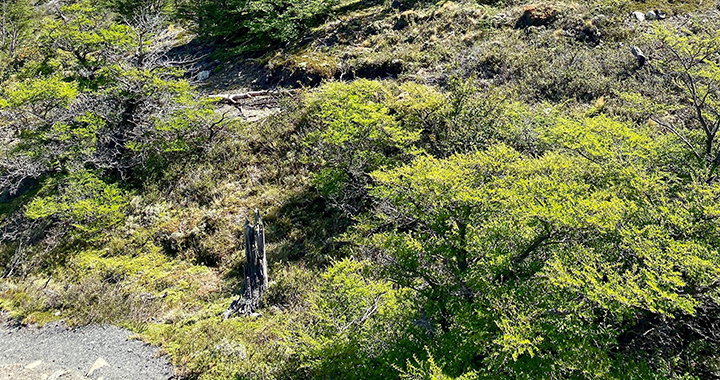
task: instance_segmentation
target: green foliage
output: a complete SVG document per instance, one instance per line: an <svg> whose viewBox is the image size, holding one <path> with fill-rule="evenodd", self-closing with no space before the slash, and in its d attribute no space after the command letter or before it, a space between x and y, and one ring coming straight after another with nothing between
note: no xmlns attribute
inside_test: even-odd
<svg viewBox="0 0 720 380"><path fill-rule="evenodd" d="M657 48L660 53L659 65L672 84L664 86L674 90L665 94L664 112L657 112L653 120L662 127L675 135L683 142L696 158L698 163L705 167L710 178L720 163L720 156L715 139L720 127L720 71L720 33L716 30L704 30L702 25L697 25L694 31L689 33L665 27L657 27L654 31Z"/></svg>
<svg viewBox="0 0 720 380"><path fill-rule="evenodd" d="M687 379L716 377L719 371L720 320L719 187L716 176L717 68L717 17L711 12L673 18L672 11L687 9L705 12L696 1L670 4L602 0L569 4L462 3L372 2L240 0L167 3L153 0L103 0L65 2L58 16L19 0L3 19L21 20L23 34L13 56L4 41L1 49L0 146L0 306L26 322L113 323L132 328L166 351L187 378L284 379ZM225 121L171 62L195 46L174 35L190 20L200 35L253 53L219 65L202 91L219 91L218 86L258 87L351 78L355 81L326 83L295 96L275 96L278 111L259 122ZM239 289L243 264L241 220L257 207L264 215L271 283L258 314L224 320L220 316ZM630 10L665 9L669 19L642 23L627 19ZM551 17L528 28L517 22L526 10ZM650 54L642 68L625 47L637 45Z"/></svg>
<svg viewBox="0 0 720 380"><path fill-rule="evenodd" d="M46 26L46 48L52 51L49 57L56 61L48 75L39 74L37 78L7 83L0 100L4 121L21 132L7 145L8 153L3 164L10 187L25 179L15 173L27 173L19 164L33 165L32 177L36 178L51 172L76 171L89 168L125 178L135 169L166 165L168 160L197 151L216 130L212 127L201 130L199 126L215 121L208 101L197 100L192 85L182 79L183 71L166 64L165 47L158 22L140 19L136 25L114 23L106 10L95 8L91 2L76 2L61 8L65 19L52 22ZM4 189L9 185L0 183Z"/></svg>
<svg viewBox="0 0 720 380"><path fill-rule="evenodd" d="M206 37L216 39L233 44L248 44L248 50L261 48L268 44L290 43L301 38L305 32L325 19L330 13L333 6L337 4L337 0L304 0L298 1L276 0L241 0L215 1L204 0L195 2L186 2L180 6L182 14L196 23L198 32Z"/></svg>
<svg viewBox="0 0 720 380"><path fill-rule="evenodd" d="M3 90L3 98L0 102L0 106L5 109L12 108L28 107L40 117L47 117L49 112L56 108L60 107L65 108L78 96L78 90L75 83L63 81L61 77L57 76L47 78L29 79L19 82L11 82L8 87Z"/></svg>
<svg viewBox="0 0 720 380"><path fill-rule="evenodd" d="M440 367L438 366L430 353L428 352L429 358L424 362L420 362L417 358L413 357L415 363L408 361L406 370L402 371L400 378L408 380L470 380L477 379L477 375L474 373L468 373L456 378L445 375Z"/></svg>
<svg viewBox="0 0 720 380"><path fill-rule="evenodd" d="M33 25L32 22L36 12L29 0L15 0L11 1L5 0L0 3L0 34L0 62L6 59L11 60L16 58L19 52L32 38Z"/></svg>
<svg viewBox="0 0 720 380"><path fill-rule="evenodd" d="M71 225L76 232L85 234L90 237L119 224L125 219L125 209L128 203L127 195L115 185L106 183L97 177L89 173L74 173L58 184L58 194L52 196L35 198L27 207L25 213L28 218L33 219L51 218L60 220Z"/></svg>
<svg viewBox="0 0 720 380"><path fill-rule="evenodd" d="M444 160L424 156L406 167L372 173L378 184L371 192L377 201L390 203L378 209L380 232L370 236L368 241L387 256L386 274L396 282L420 291L427 311L454 348L442 354L454 372L466 367L472 356L484 357L489 374L534 373L536 378L552 364L564 376L580 376L580 368L592 369L598 377L612 368L612 360L606 355L625 322L647 315L669 318L695 314L705 300L686 291L689 283L711 284L720 259L712 245L701 243L692 231L705 223L688 220L687 208L704 207L690 199L674 200L669 174L652 165L656 151L662 150L649 135L630 130L628 126L603 117L580 122L562 121L545 133L554 148L538 158L526 158L503 144L475 154L456 155ZM582 332L575 330L597 313L606 313L606 320L619 324L589 324ZM466 327L475 325L473 338L461 338ZM687 192L700 184L690 183L684 186Z"/></svg>
<svg viewBox="0 0 720 380"><path fill-rule="evenodd" d="M80 68L78 73L81 78L89 78L106 65L114 63L119 55L132 48L132 36L129 26L115 23L108 12L100 10L89 1L81 1L64 6L61 10L65 18L49 22L45 27L45 38L50 46L55 49L58 54L55 60L59 66L74 69Z"/></svg>
<svg viewBox="0 0 720 380"><path fill-rule="evenodd" d="M332 379L340 376L353 379L372 378L383 378L396 371L391 366L407 356L408 352L398 352L408 341L411 329L405 324L412 313L407 292L395 289L390 282L373 278L370 262L361 262L345 259L334 264L324 273L314 292L309 294L309 328L289 332L291 339L295 360L300 360L302 372L292 378L310 377L320 379Z"/></svg>
<svg viewBox="0 0 720 380"><path fill-rule="evenodd" d="M359 80L351 83L330 83L324 86L322 90L311 96L304 121L309 132L306 138L306 143L310 149L309 161L318 169L314 181L320 192L331 200L334 205L348 214L353 214L365 207L366 197L365 187L369 182L369 172L384 167L392 167L411 158L419 152L416 143L420 139L421 126L413 124L413 119L409 118L409 123L403 123L401 116L392 115L388 103L394 102L394 95L390 87L376 81ZM411 114L418 111L412 107L423 108L421 103L411 104L411 99L400 103L400 108L404 111L400 115Z"/></svg>

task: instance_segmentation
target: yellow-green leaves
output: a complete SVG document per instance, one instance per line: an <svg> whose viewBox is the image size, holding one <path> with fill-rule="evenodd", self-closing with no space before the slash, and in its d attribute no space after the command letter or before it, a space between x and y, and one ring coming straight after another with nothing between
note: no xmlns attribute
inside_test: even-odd
<svg viewBox="0 0 720 380"><path fill-rule="evenodd" d="M349 84L339 83L332 83L325 86L322 91L312 96L310 102L311 113L307 116L309 122L316 125L319 130L311 139L320 142L337 146L342 146L346 144L376 145L378 150L384 147L405 148L419 138L419 131L407 130L401 127L401 123L392 116L386 103L392 100L393 96L388 87L377 81L359 80ZM358 141L365 138L366 142Z"/></svg>
<svg viewBox="0 0 720 380"><path fill-rule="evenodd" d="M44 197L37 197L28 205L24 215L31 219L39 219L58 218L72 225L77 233L90 233L89 238L96 238L93 234L116 225L125 219L125 208L128 203L125 192L116 185L106 183L91 173L84 172L73 174L58 184L57 194Z"/></svg>
<svg viewBox="0 0 720 380"><path fill-rule="evenodd" d="M631 164L635 161L640 160L649 161L655 149L655 144L649 134L632 127L628 124L616 121L601 115L600 117L588 118L578 121L567 119L559 119L557 123L546 131L543 136L544 141L555 149L566 149L576 153L594 163L603 164L615 163L625 165Z"/></svg>
<svg viewBox="0 0 720 380"><path fill-rule="evenodd" d="M611 361L605 354L613 344L610 326L590 323L598 315L621 324L643 315L672 319L695 314L707 292L715 292L713 283L720 277L720 257L714 243L718 237L715 186L704 182L679 183L662 163L663 140L651 132L601 116L579 120L559 119L537 132L546 146L543 155L527 156L505 145L494 145L481 152L453 155L444 159L421 156L406 166L371 173L375 183L370 192L377 203L375 227L382 231L372 235L372 221L361 227L368 244L386 255L385 275L418 292L426 308L450 336L469 325L484 326L477 339L464 342L459 350L479 350L477 355L487 355L486 364L498 367L509 366L521 373L541 373L544 365L554 362L560 377L586 372L582 362L595 369L597 378L608 376Z"/></svg>
<svg viewBox="0 0 720 380"><path fill-rule="evenodd" d="M316 167L318 173L314 181L319 190L339 208L353 214L364 208L367 201L365 187L369 181L368 174L374 170L386 167L393 167L402 162L408 161L421 152L417 145L423 128L411 117L406 123L401 115L410 115L426 108L422 101L412 104L409 93L404 101L398 101L399 114L390 108L396 100L393 86L377 81L358 80L351 83L330 83L325 85L316 93L310 95L308 109L304 117L309 132L305 140L309 150L308 160ZM406 90L417 94L419 89L405 86Z"/></svg>
<svg viewBox="0 0 720 380"><path fill-rule="evenodd" d="M107 12L95 7L90 1L80 1L63 7L61 11L64 18L50 22L45 25L45 38L53 48L59 52L58 63L67 68L74 69L80 68L92 71L98 70L105 64L113 64L112 57L131 47L133 37L131 30L128 26L113 22L113 18Z"/></svg>
<svg viewBox="0 0 720 380"><path fill-rule="evenodd" d="M46 116L48 112L57 107L63 108L66 107L78 96L79 92L76 83L64 81L59 75L46 78L30 79L20 82L10 82L8 87L2 92L2 96L0 102L0 107L8 109L28 107L39 113L37 117Z"/></svg>

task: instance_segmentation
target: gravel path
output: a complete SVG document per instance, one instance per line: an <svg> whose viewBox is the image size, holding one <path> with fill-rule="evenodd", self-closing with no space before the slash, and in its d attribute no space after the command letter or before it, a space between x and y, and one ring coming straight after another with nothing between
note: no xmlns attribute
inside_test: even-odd
<svg viewBox="0 0 720 380"><path fill-rule="evenodd" d="M3 321L0 315L0 380L73 380L82 379L105 380L164 380L173 379L174 370L165 357L159 357L157 349L136 340L128 340L133 332L113 326L91 326L69 329L62 323L50 323L41 328L15 326Z"/></svg>

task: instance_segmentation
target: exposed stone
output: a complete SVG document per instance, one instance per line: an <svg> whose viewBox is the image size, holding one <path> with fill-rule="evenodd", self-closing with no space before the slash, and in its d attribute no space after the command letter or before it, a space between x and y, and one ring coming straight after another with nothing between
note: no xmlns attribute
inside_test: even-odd
<svg viewBox="0 0 720 380"><path fill-rule="evenodd" d="M658 19L663 20L667 18L667 16L665 12L661 10L655 10L656 16L657 14Z"/></svg>
<svg viewBox="0 0 720 380"><path fill-rule="evenodd" d="M72 372L69 370L58 370L51 374L50 377L46 380L57 380L66 375L70 374Z"/></svg>
<svg viewBox="0 0 720 380"><path fill-rule="evenodd" d="M658 16L655 11L649 10L645 15L645 19L651 21L657 20L658 18Z"/></svg>
<svg viewBox="0 0 720 380"><path fill-rule="evenodd" d="M639 11L634 11L636 12L632 12L632 16L638 21L645 21L645 14Z"/></svg>
<svg viewBox="0 0 720 380"><path fill-rule="evenodd" d="M202 72L198 73L197 79L200 81L204 81L208 79L210 75L210 71L208 70L204 70L206 71L200 71Z"/></svg>
<svg viewBox="0 0 720 380"><path fill-rule="evenodd" d="M85 376L90 377L93 373L101 368L110 365L102 358L98 358L93 364Z"/></svg>
<svg viewBox="0 0 720 380"><path fill-rule="evenodd" d="M646 57L640 48L636 46L632 46L631 49L631 53L636 57L638 64L639 67L645 66L644 65L647 59Z"/></svg>

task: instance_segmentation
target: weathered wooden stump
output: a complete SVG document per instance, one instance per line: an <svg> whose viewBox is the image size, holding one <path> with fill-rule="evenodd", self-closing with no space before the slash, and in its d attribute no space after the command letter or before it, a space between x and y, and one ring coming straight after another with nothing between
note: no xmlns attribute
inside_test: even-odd
<svg viewBox="0 0 720 380"><path fill-rule="evenodd" d="M224 314L226 319L236 313L247 315L252 313L260 307L263 293L268 287L268 279L267 260L265 252L265 244L264 227L260 214L256 209L254 219L254 225L251 225L249 220L246 220L244 228L244 235L246 259L246 263L244 271L244 288L242 296L239 299L235 300Z"/></svg>

